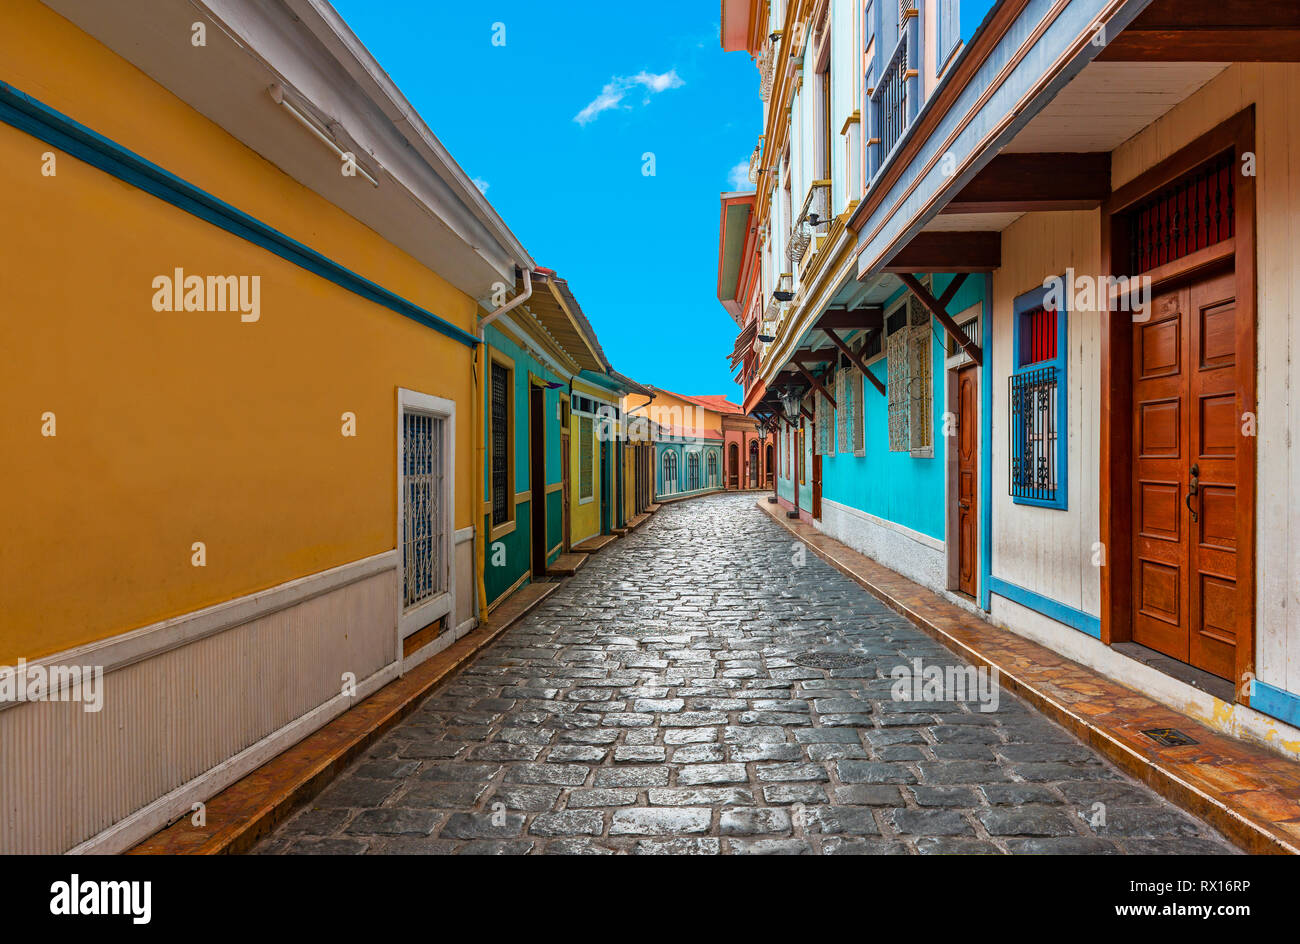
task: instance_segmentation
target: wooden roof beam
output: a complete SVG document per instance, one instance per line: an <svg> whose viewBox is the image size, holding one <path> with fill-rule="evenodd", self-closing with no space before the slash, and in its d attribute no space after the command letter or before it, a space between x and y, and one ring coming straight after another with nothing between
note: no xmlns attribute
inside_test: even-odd
<svg viewBox="0 0 1300 944"><path fill-rule="evenodd" d="M890 259L881 271L902 275L919 272L965 273L992 271L1000 267L1001 233L994 231L924 231L919 233Z"/></svg>
<svg viewBox="0 0 1300 944"><path fill-rule="evenodd" d="M1128 27L1110 40L1097 56L1096 61L1179 62L1300 62L1300 5L1276 0L1154 0Z"/></svg>
<svg viewBox="0 0 1300 944"><path fill-rule="evenodd" d="M1004 213L1095 209L1110 193L1111 172L1109 152L1081 153L1018 153L998 155L984 168L940 211L944 214L961 213Z"/></svg>
<svg viewBox="0 0 1300 944"><path fill-rule="evenodd" d="M835 309L824 312L814 326L818 329L830 328L836 330L862 330L879 329L883 324L883 306L866 306L854 309Z"/></svg>

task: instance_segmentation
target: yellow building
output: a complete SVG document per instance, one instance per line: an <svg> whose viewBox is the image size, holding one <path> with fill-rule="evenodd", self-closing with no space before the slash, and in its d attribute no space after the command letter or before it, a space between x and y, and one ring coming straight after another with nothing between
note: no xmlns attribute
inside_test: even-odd
<svg viewBox="0 0 1300 944"><path fill-rule="evenodd" d="M475 625L474 538L481 474L475 466L477 316L531 262L500 219L344 24L326 8L300 17L279 4L245 5L233 21L184 0L140 5L10 0L0 7L0 206L5 308L0 343L8 355L0 384L10 421L0 427L5 486L0 504L0 667L0 735L1 852L115 851L130 847ZM12 686L45 679L19 699Z"/></svg>

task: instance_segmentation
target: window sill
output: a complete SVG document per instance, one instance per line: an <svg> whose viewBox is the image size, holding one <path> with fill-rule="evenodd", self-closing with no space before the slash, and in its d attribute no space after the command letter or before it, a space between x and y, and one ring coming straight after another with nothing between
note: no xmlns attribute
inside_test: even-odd
<svg viewBox="0 0 1300 944"><path fill-rule="evenodd" d="M514 518L498 525L490 526L488 534L488 538L489 542L493 542L512 533L516 530L517 521Z"/></svg>

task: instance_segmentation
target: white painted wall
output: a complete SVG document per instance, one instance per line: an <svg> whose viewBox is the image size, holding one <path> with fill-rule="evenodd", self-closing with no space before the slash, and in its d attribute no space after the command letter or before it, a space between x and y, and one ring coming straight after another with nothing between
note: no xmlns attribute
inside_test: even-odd
<svg viewBox="0 0 1300 944"><path fill-rule="evenodd" d="M992 575L1094 616L1100 616L1100 570L1092 564L1092 546L1099 538L1100 361L1100 317L1094 312L1069 312L1068 331L1066 450L1068 470L1068 497L1066 510L1016 504L1009 495L1008 380L1013 368L1013 306L1015 298L1072 267L1079 273L1096 273L1100 258L1100 210L1027 214L1003 232L1002 267L993 273L993 406L992 469Z"/></svg>

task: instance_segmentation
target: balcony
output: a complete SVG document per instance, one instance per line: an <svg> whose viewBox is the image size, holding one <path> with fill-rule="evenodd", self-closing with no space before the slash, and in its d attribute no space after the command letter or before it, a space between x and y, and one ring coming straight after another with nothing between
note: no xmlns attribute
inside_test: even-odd
<svg viewBox="0 0 1300 944"><path fill-rule="evenodd" d="M869 121L869 176L874 177L883 166L915 116L919 105L919 74L916 65L919 61L919 21L908 0L903 0L903 27L899 40L886 63L879 81L871 95L868 111Z"/></svg>
<svg viewBox="0 0 1300 944"><path fill-rule="evenodd" d="M760 86L759 91L761 100L765 103L769 100L774 76L774 63L776 50L770 38L760 50L756 62L760 75Z"/></svg>
<svg viewBox="0 0 1300 944"><path fill-rule="evenodd" d="M791 263L797 265L804 259L809 247L818 235L825 235L830 215L830 196L831 182L827 180L817 180L811 184L799 214L792 226L786 251L787 257Z"/></svg>
<svg viewBox="0 0 1300 944"><path fill-rule="evenodd" d="M761 167L762 151L761 137L760 143L756 145L749 159L748 172L748 179L751 184L757 186Z"/></svg>

